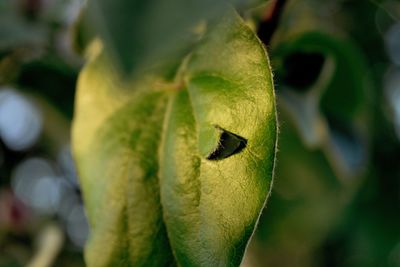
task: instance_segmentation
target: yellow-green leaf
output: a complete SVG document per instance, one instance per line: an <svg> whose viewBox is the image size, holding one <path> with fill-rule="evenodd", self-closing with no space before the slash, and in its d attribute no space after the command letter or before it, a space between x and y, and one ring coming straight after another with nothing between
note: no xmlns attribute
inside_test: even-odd
<svg viewBox="0 0 400 267"><path fill-rule="evenodd" d="M249 240L253 232L272 185L276 140L276 116L272 77L266 52L263 46L254 34L232 10L213 28L205 35L202 41L183 63L174 83L167 84L158 77L147 76L139 80L124 80L101 49L95 53L80 75L78 86L77 101L73 132L73 145L92 234L84 252L88 267L152 266L239 266Z"/></svg>

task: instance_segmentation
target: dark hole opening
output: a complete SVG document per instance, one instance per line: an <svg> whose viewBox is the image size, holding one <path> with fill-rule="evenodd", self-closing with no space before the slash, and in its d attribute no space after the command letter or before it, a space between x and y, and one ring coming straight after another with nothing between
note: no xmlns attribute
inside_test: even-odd
<svg viewBox="0 0 400 267"><path fill-rule="evenodd" d="M218 145L218 147L206 158L209 160L219 160L227 158L242 151L246 146L247 144L247 140L242 137L232 133L223 129L219 129L222 131Z"/></svg>

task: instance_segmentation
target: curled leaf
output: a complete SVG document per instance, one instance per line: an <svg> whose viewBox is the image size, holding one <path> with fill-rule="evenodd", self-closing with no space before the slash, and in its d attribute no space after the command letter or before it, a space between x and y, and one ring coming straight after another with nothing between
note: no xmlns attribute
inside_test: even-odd
<svg viewBox="0 0 400 267"><path fill-rule="evenodd" d="M73 133L73 144L91 229L91 236L86 248L85 257L89 267L128 266L239 266L248 242L252 234L271 188L275 154L276 132L276 118L272 77L265 49L254 34L235 13L230 12L207 34L182 67L178 78L181 82L161 86L158 77L150 77L128 81L121 79L119 74L102 51L98 52L83 70L79 80L76 111Z"/></svg>

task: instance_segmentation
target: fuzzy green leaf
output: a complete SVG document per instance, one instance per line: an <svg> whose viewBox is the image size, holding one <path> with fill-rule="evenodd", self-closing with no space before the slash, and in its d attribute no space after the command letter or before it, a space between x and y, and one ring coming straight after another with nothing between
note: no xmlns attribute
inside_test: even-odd
<svg viewBox="0 0 400 267"><path fill-rule="evenodd" d="M174 83L166 84L156 77L148 76L139 81L122 79L102 50L95 54L80 75L73 132L73 145L92 234L84 252L88 267L152 266L239 266L248 242L252 234L271 188L276 144L276 119L272 77L266 52L259 40L237 15L230 11L205 37L200 44L184 62Z"/></svg>

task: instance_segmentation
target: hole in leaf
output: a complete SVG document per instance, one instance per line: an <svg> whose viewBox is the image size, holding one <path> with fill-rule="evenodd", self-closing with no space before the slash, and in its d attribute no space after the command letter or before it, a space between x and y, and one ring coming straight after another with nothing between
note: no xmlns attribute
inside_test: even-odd
<svg viewBox="0 0 400 267"><path fill-rule="evenodd" d="M306 92L315 83L319 76L323 66L325 59L324 55L320 53L312 52L297 52L287 56L284 61L283 67L284 69L283 81L292 88L297 91L302 92Z"/></svg>
<svg viewBox="0 0 400 267"><path fill-rule="evenodd" d="M219 160L227 158L242 151L246 146L247 144L247 140L242 137L225 130L217 126L216 127L221 131L220 138L217 148L206 158L209 160Z"/></svg>

